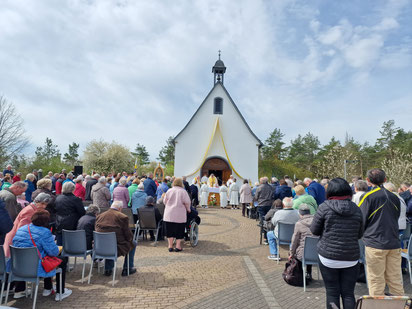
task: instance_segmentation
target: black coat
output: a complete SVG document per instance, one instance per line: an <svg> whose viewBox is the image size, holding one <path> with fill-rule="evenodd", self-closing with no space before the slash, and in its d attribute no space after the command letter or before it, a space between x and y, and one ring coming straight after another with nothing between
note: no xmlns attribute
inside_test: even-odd
<svg viewBox="0 0 412 309"><path fill-rule="evenodd" d="M191 195L193 201L194 199L193 205L195 206L199 205L198 194L198 187L196 185L192 184L190 187Z"/></svg>
<svg viewBox="0 0 412 309"><path fill-rule="evenodd" d="M274 195L274 200L278 199L282 200L286 197L292 197L292 192L291 188L287 185L280 185L275 188Z"/></svg>
<svg viewBox="0 0 412 309"><path fill-rule="evenodd" d="M95 226L96 218L94 214L88 213L80 218L77 225L77 230L85 230L86 236L87 250L91 250L93 246L93 231L95 230Z"/></svg>
<svg viewBox="0 0 412 309"><path fill-rule="evenodd" d="M358 260L360 255L358 239L362 238L363 232L363 224L362 213L358 206L349 200L328 200L320 205L315 215L310 228L311 232L316 236L320 236L317 248L319 254L326 258L334 260L353 261Z"/></svg>
<svg viewBox="0 0 412 309"><path fill-rule="evenodd" d="M63 229L70 230L76 230L79 219L85 214L85 210L81 199L77 197L72 193L62 194L57 196L56 201L56 229L57 233L61 233Z"/></svg>
<svg viewBox="0 0 412 309"><path fill-rule="evenodd" d="M85 189L85 200L91 201L92 200L91 196L91 192L92 188L98 181L99 180L92 178L94 179L90 179L92 180L87 181Z"/></svg>
<svg viewBox="0 0 412 309"><path fill-rule="evenodd" d="M6 210L4 201L0 199L0 245L4 245L5 236L13 227L13 222L9 215L8 211Z"/></svg>

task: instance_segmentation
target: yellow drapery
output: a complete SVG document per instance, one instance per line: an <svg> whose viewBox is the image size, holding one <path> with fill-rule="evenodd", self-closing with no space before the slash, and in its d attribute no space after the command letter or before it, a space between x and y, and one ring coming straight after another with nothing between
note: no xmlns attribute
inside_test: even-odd
<svg viewBox="0 0 412 309"><path fill-rule="evenodd" d="M200 165L194 172L186 176L191 176L197 173L201 168L205 162L211 145L212 145L213 140L216 133L218 130L220 133L221 141L223 146L227 161L228 161L229 165L234 173L240 178L244 179L245 178L241 177L234 167L230 160L224 141L222 133L220 128L219 117L216 117L215 123L213 129L209 142L203 157Z"/></svg>

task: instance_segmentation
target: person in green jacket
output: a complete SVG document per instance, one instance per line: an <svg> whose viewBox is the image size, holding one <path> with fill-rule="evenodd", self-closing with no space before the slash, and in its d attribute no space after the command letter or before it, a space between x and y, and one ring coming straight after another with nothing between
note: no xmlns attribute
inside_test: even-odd
<svg viewBox="0 0 412 309"><path fill-rule="evenodd" d="M140 182L140 180L136 177L133 181L131 185L128 187L129 195L130 199L129 200L128 207L130 208L131 207L132 197L133 193L138 189L138 186Z"/></svg>
<svg viewBox="0 0 412 309"><path fill-rule="evenodd" d="M293 201L293 209L299 210L299 204L300 206L303 202L309 206L311 215L315 214L318 206L316 201L311 195L307 194L307 193L302 185L299 185L294 188L296 195L295 199Z"/></svg>
<svg viewBox="0 0 412 309"><path fill-rule="evenodd" d="M11 177L8 175L6 175L3 180L3 184L1 185L1 189L4 189L10 187L12 185L11 182Z"/></svg>

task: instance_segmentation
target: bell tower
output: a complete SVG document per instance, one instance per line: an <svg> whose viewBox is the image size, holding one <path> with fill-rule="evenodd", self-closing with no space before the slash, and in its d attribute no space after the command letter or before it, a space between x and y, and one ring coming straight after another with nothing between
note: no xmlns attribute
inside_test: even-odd
<svg viewBox="0 0 412 309"><path fill-rule="evenodd" d="M222 60L221 59L221 52L219 49L218 54L218 59L212 69L212 73L214 73L214 84L219 83L224 83L224 74L226 70L226 68Z"/></svg>

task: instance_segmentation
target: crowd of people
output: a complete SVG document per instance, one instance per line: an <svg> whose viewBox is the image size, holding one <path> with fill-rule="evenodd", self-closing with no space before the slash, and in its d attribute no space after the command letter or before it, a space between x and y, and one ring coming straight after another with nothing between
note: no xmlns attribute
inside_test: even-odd
<svg viewBox="0 0 412 309"><path fill-rule="evenodd" d="M139 211L152 211L157 221L164 220L158 240L167 239L169 252L179 252L183 250L182 241L185 237L185 228L188 220L197 216L196 205L205 208L214 203L210 192L218 194L220 208L242 209L242 216L257 217L270 253L268 259L279 261L278 242L279 222L296 224L287 259L296 258L301 264L305 238L309 236L319 237L318 245L319 267L325 284L328 309L333 302L338 308L341 300L345 308L353 308L355 303L354 290L359 270L360 249L359 240L364 244L369 292L371 296L384 295L386 284L391 295L404 295L401 272L407 270L401 258L402 237L412 217L412 186L403 182L399 188L387 181L385 173L381 168L369 170L365 181L358 177L353 178L351 184L341 178L314 180L308 178L292 181L287 175L280 179L263 177L253 186L245 179L240 187L237 180L232 176L225 182L219 181L212 175L194 178L190 186L185 178L166 177L160 180L154 178L152 173L140 177L125 172L114 175L102 175L98 174L74 176L73 172L49 173L43 177L39 171L27 174L23 182L20 173L14 173L10 165L0 175L0 244L4 246L5 257L10 257L10 246L29 247L35 242L42 257L59 255L58 246L62 246L62 230L86 230L87 249L93 248L93 231L116 233L119 256L129 256L129 264L124 262L122 276L135 273L134 258L136 244L129 226L129 218L122 210L130 207L135 224L139 217ZM53 293L51 278L55 276L55 271L46 273L39 263L39 273L45 280L43 295L47 296ZM24 297L26 287L24 282L14 282L14 298ZM64 287L67 259L62 258L63 298L68 297L72 292ZM105 260L105 275L110 276L114 265L113 261ZM312 281L311 267L308 267L304 280ZM159 211L158 205L164 205L164 212ZM152 231L151 240L156 240Z"/></svg>
<svg viewBox="0 0 412 309"><path fill-rule="evenodd" d="M379 168L368 171L366 180L354 176L351 184L341 178L314 180L306 177L303 181L296 179L293 183L287 175L282 179L272 178L270 184L267 177L260 178L260 183L251 191L260 221L260 225L264 227L266 242L269 246L270 255L267 257L272 260L280 260L277 243L278 239L278 222L296 224L291 242L288 259L296 258L301 265L305 238L309 236L319 237L317 248L319 259L319 267L325 284L328 309L334 304L339 308L341 300L344 308L355 308L354 291L359 272L360 246L363 242L365 248L366 272L370 296L383 296L387 285L390 295L404 295L402 272L407 272L405 260L402 261L401 252L404 242L403 236L412 218L412 186L408 183L402 183L399 188L387 181L385 172ZM308 266L305 281L312 281L311 267Z"/></svg>
<svg viewBox="0 0 412 309"><path fill-rule="evenodd" d="M136 241L130 227L130 217L122 211L126 208L130 208L135 224L139 218L139 212L152 212L156 222L164 222L157 240L163 240L167 236L169 252L182 252L182 241L186 236L186 225L189 219L195 219L200 222L197 211L192 206L190 187L184 178L167 177L159 183L151 173L141 177L124 172L116 175L76 175L64 170L59 174L50 172L44 177L37 171L26 175L26 179L22 181L18 172L15 177L11 166L7 166L0 178L0 243L3 247L6 258L11 256L10 247L32 247L35 242L42 259L46 256L59 256L62 262L59 266L62 270L61 275L54 270L46 272L39 260L38 276L45 278L43 296L60 293L59 284L54 291L51 279L55 276L57 281L62 277L62 299L71 295L72 291L65 287L65 275L68 259L60 256L59 246L63 246L63 230L85 230L87 250L93 249L93 232L112 232L116 233L118 256L129 256L124 262L122 276L128 276L135 273L134 260ZM24 281L12 282L15 299L26 297L26 285ZM105 276L112 276L115 261L106 259L104 264ZM153 231L149 231L152 241L155 240ZM10 269L11 259L6 266ZM60 299L58 294L55 295L56 301Z"/></svg>

